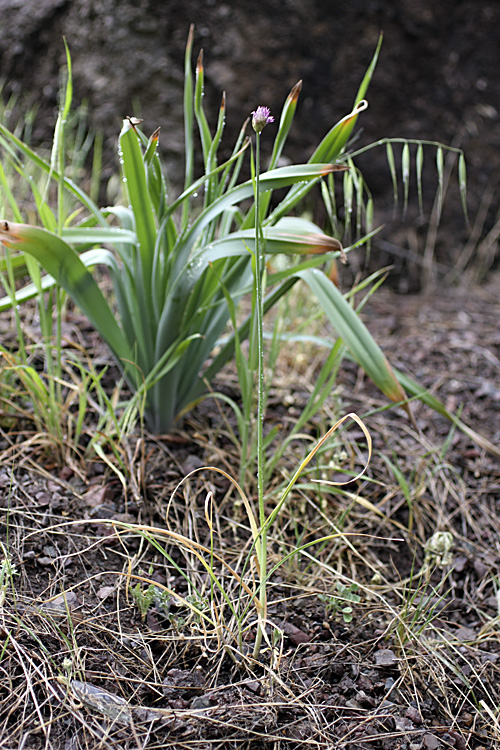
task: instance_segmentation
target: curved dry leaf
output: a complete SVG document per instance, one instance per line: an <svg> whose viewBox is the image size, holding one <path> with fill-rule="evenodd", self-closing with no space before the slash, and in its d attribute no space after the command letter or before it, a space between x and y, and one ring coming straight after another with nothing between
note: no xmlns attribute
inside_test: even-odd
<svg viewBox="0 0 500 750"><path fill-rule="evenodd" d="M123 724L130 724L132 716L129 705L125 699L93 685L89 683L76 680L69 680L69 686L71 691L74 695L81 703L90 708L95 710L113 720Z"/></svg>

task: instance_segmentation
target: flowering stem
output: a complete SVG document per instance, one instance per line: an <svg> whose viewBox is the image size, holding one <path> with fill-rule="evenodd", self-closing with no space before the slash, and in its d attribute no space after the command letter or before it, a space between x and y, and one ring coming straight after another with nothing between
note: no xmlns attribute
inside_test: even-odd
<svg viewBox="0 0 500 750"><path fill-rule="evenodd" d="M263 291L265 267L264 239L262 229L260 211L260 135L266 125L274 121L274 117L270 113L269 108L260 106L253 113L252 126L256 134L255 169L255 252L254 274L255 294L255 316L257 331L258 369L257 440L257 485L260 529L259 538L255 540L258 562L258 573L260 582L259 593L259 621L253 654L254 658L259 657L267 616L267 589L266 585L267 571L267 530L264 497L264 458L263 435L265 383L264 370L263 315Z"/></svg>
<svg viewBox="0 0 500 750"><path fill-rule="evenodd" d="M257 489L260 527L259 566L260 592L259 596L261 621L259 625L254 647L254 659L258 656L260 651L267 612L267 592L266 587L267 565L267 531L265 527L266 519L264 497L264 459L263 436L265 383L264 368L263 305L264 249L260 212L260 191L259 187L260 169L260 132L256 132L255 170L255 215L256 219L255 250L255 273L256 307L258 370L257 434Z"/></svg>

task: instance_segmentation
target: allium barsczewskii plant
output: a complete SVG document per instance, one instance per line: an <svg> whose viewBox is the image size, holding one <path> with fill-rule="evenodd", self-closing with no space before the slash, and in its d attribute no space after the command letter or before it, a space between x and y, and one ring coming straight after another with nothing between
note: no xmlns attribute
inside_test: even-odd
<svg viewBox="0 0 500 750"><path fill-rule="evenodd" d="M133 391L144 400L147 426L156 433L170 430L177 416L205 392L204 378L211 379L232 353L231 343L207 366L207 362L230 317L224 295L229 293L235 304L251 289L252 271L251 255L255 246L255 206L245 211L240 204L254 194L253 181L237 182L247 146L244 127L228 161L218 165L217 155L224 127L225 102L223 98L215 133L211 132L202 105L204 69L200 55L194 82L191 69L192 30L185 56L185 102L186 164L185 189L178 198L169 203L158 150L159 132L146 139L133 118L125 118L118 142L126 204L101 209L79 188L1 125L2 141L22 159L29 158L82 204L88 215L78 225L29 226L5 220L0 224L0 237L5 247L34 257L58 284L71 296L109 346ZM364 81L352 112L332 129L308 164L277 167L296 109L300 85L294 87L284 104L269 166L259 177L260 215L267 256L284 252L310 257L267 289L263 307L267 311L300 277L325 291L330 309L344 319L341 335L347 333L346 343L386 394L398 402L405 396L381 352L340 292L315 268L342 251L339 241L322 233L313 223L288 215L314 184L329 174L347 168L340 162L344 146L363 105L362 96L371 76L373 65ZM104 297L91 271L97 264L106 266L112 279L116 298L116 309ZM193 177L195 122L199 129L205 169L199 180ZM272 191L289 187L286 197L270 211ZM192 210L193 194L204 192L203 209L196 215ZM37 292L30 285L16 295L17 304ZM11 297L0 301L0 309L12 305ZM359 330L350 335L355 318ZM39 211L42 224L47 213ZM46 278L45 288L54 282Z"/></svg>
<svg viewBox="0 0 500 750"><path fill-rule="evenodd" d="M88 194L64 175L63 158L49 164L0 122L0 144L22 174L26 159L58 185L58 216L53 215L43 195L33 192L41 226L24 225L13 195L9 199L13 214L0 222L0 237L11 264L21 273L25 258L35 258L48 275L0 300L0 311L12 308L57 283L72 297L108 345L142 408L149 430L160 433L171 429L178 415L197 402L221 367L233 356L237 334L241 341L250 331L250 319L245 320L216 355L210 359L230 317L228 297L235 306L252 288L252 257L256 246L256 207L245 208L245 201L254 195L254 180L238 181L248 145L244 124L230 158L221 165L217 159L225 122L225 95L212 133L202 105L204 72L201 53L193 77L191 63L193 32L191 28L185 54L184 128L186 160L184 189L179 197L169 202L159 151L159 130L146 138L135 118L125 118L119 138L119 155L125 194L123 204L100 209ZM363 184L345 147L359 116L368 105L364 98L378 58L380 43L356 96L352 111L331 128L306 164L278 167L294 115L302 83L293 87L282 108L269 165L259 177L259 217L266 258L279 252L303 257L288 270L267 276L262 306L265 313L300 280L307 284L350 353L386 396L394 402L405 402L404 387L456 421L443 407L412 380L394 372L352 306L319 267L344 252L338 239L326 235L310 221L289 215L316 183L322 182L326 197L335 171L353 176L344 184L363 193ZM107 267L116 297L110 304L94 279L93 269L99 265ZM194 178L194 125L198 126L205 171L198 179ZM82 209L64 216L62 197L67 196ZM268 121L268 110L261 106L253 114L256 123ZM287 188L286 196L272 205L273 190ZM193 208L195 194L203 194L202 210ZM70 61L68 52L68 93L71 89ZM59 119L55 135L65 131ZM461 174L465 173L461 156Z"/></svg>

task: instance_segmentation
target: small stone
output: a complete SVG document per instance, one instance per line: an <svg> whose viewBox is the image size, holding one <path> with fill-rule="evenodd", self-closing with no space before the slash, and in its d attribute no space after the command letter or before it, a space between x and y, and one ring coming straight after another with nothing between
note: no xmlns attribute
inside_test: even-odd
<svg viewBox="0 0 500 750"><path fill-rule="evenodd" d="M374 707L376 704L376 699L368 695L364 690L361 690L356 693L355 698L358 703L363 707Z"/></svg>
<svg viewBox="0 0 500 750"><path fill-rule="evenodd" d="M425 734L423 738L423 744L426 750L438 750L442 747L441 743L438 738L434 735L430 734Z"/></svg>
<svg viewBox="0 0 500 750"><path fill-rule="evenodd" d="M421 715L417 708L410 706L407 710L405 715L417 726L421 724L423 720Z"/></svg>
<svg viewBox="0 0 500 750"><path fill-rule="evenodd" d="M44 491L41 491L35 494L35 498L39 506L48 506L50 503L51 497L48 493Z"/></svg>
<svg viewBox="0 0 500 750"><path fill-rule="evenodd" d="M59 473L59 476L62 480L67 481L73 477L74 473L73 469L72 469L67 465L63 467Z"/></svg>
<svg viewBox="0 0 500 750"><path fill-rule="evenodd" d="M48 566L54 564L54 560L52 558L43 556L39 557L37 561L40 565L44 566Z"/></svg>
<svg viewBox="0 0 500 750"><path fill-rule="evenodd" d="M373 683L371 679L365 675L361 674L358 680L358 687L362 690L366 690L364 691L371 692L373 689Z"/></svg>
<svg viewBox="0 0 500 750"><path fill-rule="evenodd" d="M480 659L481 663L492 662L496 662L499 657L499 653L486 652L481 655Z"/></svg>
<svg viewBox="0 0 500 750"><path fill-rule="evenodd" d="M169 706L174 709L177 710L185 710L189 708L189 702L186 700L182 698L179 698L169 701Z"/></svg>
<svg viewBox="0 0 500 750"><path fill-rule="evenodd" d="M349 708L357 709L361 709L362 708L360 704L355 700L354 699L351 699L347 700L345 705Z"/></svg>
<svg viewBox="0 0 500 750"><path fill-rule="evenodd" d="M189 454L186 458L183 463L182 468L184 474L189 474L197 470L203 468L204 464L203 460L198 456L194 454Z"/></svg>
<svg viewBox="0 0 500 750"><path fill-rule="evenodd" d="M97 592L97 597L103 600L114 594L115 590L115 587L111 586L102 586Z"/></svg>
<svg viewBox="0 0 500 750"><path fill-rule="evenodd" d="M260 684L257 680L253 680L246 683L245 686L255 694L259 694L260 692Z"/></svg>
<svg viewBox="0 0 500 750"><path fill-rule="evenodd" d="M83 494L82 499L83 504L87 507L94 508L101 506L105 503L106 496L108 488L107 485L93 485L88 491Z"/></svg>
<svg viewBox="0 0 500 750"><path fill-rule="evenodd" d="M473 629L465 627L459 627L455 632L455 636L459 641L466 642L472 642L476 641L477 635Z"/></svg>
<svg viewBox="0 0 500 750"><path fill-rule="evenodd" d="M489 567L481 560L476 558L473 564L474 570L478 578L482 578L489 572Z"/></svg>
<svg viewBox="0 0 500 750"><path fill-rule="evenodd" d="M398 659L393 651L389 649L383 649L376 652L374 656L375 664L379 666L393 667L397 666L399 660Z"/></svg>
<svg viewBox="0 0 500 750"><path fill-rule="evenodd" d="M468 560L466 556L461 555L457 555L455 558L455 572L460 573L464 570L467 564Z"/></svg>
<svg viewBox="0 0 500 750"><path fill-rule="evenodd" d="M403 732L403 733L411 731L414 727L414 723L410 718L406 717L395 717L395 724L396 728L399 732Z"/></svg>
<svg viewBox="0 0 500 750"><path fill-rule="evenodd" d="M114 505L107 504L105 505L99 505L90 509L89 512L89 518L108 519L115 519L116 509ZM114 535L114 530L111 529L111 530Z"/></svg>
<svg viewBox="0 0 500 750"><path fill-rule="evenodd" d="M194 710L200 710L208 708L212 705L212 701L211 696L207 695L198 696L193 699L191 703L191 708Z"/></svg>
<svg viewBox="0 0 500 750"><path fill-rule="evenodd" d="M78 598L76 592L70 592L61 595L51 601L52 606L60 608L66 610L66 607L72 608L78 605Z"/></svg>
<svg viewBox="0 0 500 750"><path fill-rule="evenodd" d="M306 633L291 623L285 623L283 626L283 630L288 637L295 645L299 645L305 643L309 643L313 637Z"/></svg>

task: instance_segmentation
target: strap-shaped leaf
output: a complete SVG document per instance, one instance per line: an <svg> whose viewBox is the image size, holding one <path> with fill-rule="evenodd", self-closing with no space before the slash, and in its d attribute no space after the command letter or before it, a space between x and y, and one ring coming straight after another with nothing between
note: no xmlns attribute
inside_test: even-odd
<svg viewBox="0 0 500 750"><path fill-rule="evenodd" d="M302 80L300 80L293 87L288 95L283 107L281 115L277 134L273 145L273 149L269 166L270 169L274 168L277 164L280 157L288 135L294 116L299 96L302 86Z"/></svg>
<svg viewBox="0 0 500 750"><path fill-rule="evenodd" d="M413 396L418 397L421 401L453 423L465 434L473 441L492 454L500 458L500 447L494 444L485 437L471 428L453 413L448 411L441 401L430 392L411 377L395 369L395 374L402 386Z"/></svg>
<svg viewBox="0 0 500 750"><path fill-rule="evenodd" d="M62 229L61 237L65 240L73 244L89 244L94 245L100 243L126 243L135 244L138 240L135 232L130 230L113 227L106 228L102 227L71 227Z"/></svg>
<svg viewBox="0 0 500 750"><path fill-rule="evenodd" d="M263 233L265 242L266 254L321 254L334 251L341 252L342 246L338 240L322 233L314 224L296 217L290 217L279 222L276 226L265 228ZM232 233L213 242L193 257L194 265L201 263L203 267L208 263L222 258L247 255L249 250L253 251L255 246L255 229L249 229Z"/></svg>
<svg viewBox="0 0 500 750"><path fill-rule="evenodd" d="M149 290L151 283L153 258L156 239L156 229L153 206L151 201L147 183L147 176L141 148L138 136L129 120L124 120L119 140L123 164L122 165L129 202L132 207L135 221L135 229L139 246L139 254L141 262L142 279Z"/></svg>
<svg viewBox="0 0 500 750"><path fill-rule="evenodd" d="M365 372L388 398L395 402L405 401L407 396L393 372L385 356L356 312L345 299L342 294L326 275L316 269L306 269L296 274L305 281L317 298L329 320L355 359Z"/></svg>
<svg viewBox="0 0 500 750"><path fill-rule="evenodd" d="M51 169L51 165L34 151L0 122L0 135L4 136L1 140L3 146L13 153L14 149L21 153L23 157L28 159L46 174L51 174L54 180L59 180L60 176L57 170ZM106 222L102 213L98 207L86 193L86 192L75 184L71 179L63 177L63 183L65 188L77 198L93 215L99 223L105 226ZM10 143L15 148L11 148Z"/></svg>
<svg viewBox="0 0 500 750"><path fill-rule="evenodd" d="M316 163L326 161L333 161L338 158L344 147L353 129L359 114L367 108L368 104L365 100L360 100L354 107L352 111L338 122L328 133L316 149L310 159L310 163Z"/></svg>
<svg viewBox="0 0 500 750"><path fill-rule="evenodd" d="M23 224L14 223L2 220L0 224L0 241L9 248L27 253L35 258L42 266L72 298L89 319L91 323L100 333L119 361L123 362L130 358L130 352L122 332L99 287L76 252L58 236L44 229Z"/></svg>
<svg viewBox="0 0 500 750"><path fill-rule="evenodd" d="M189 231L182 239L182 255L179 254L179 270L184 273L184 266L191 250L195 244L200 234L207 225L223 213L227 208L253 196L254 189L252 179L227 192L214 202L202 212ZM260 192L286 187L298 182L309 181L326 175L338 169L338 165L328 164L303 164L275 169L261 174L259 184Z"/></svg>
<svg viewBox="0 0 500 750"><path fill-rule="evenodd" d="M194 115L193 106L193 85L191 65L191 60L194 32L194 26L191 24L189 31L185 52L184 67L184 95L183 100L184 122L185 156L185 174L184 187L188 191L193 181L194 155L193 132ZM188 196L182 205L182 228L185 229L188 224L191 211L191 198Z"/></svg>
<svg viewBox="0 0 500 750"><path fill-rule="evenodd" d="M194 98L194 110L199 129L206 170L209 171L208 164L209 153L212 140L210 129L203 107L204 81L203 50L200 50L196 67L196 80Z"/></svg>
<svg viewBox="0 0 500 750"><path fill-rule="evenodd" d="M30 283L17 290L15 296L15 303L19 305L37 296L41 291L45 291L55 286L57 282L51 275L48 274L40 278L39 284ZM114 269L116 268L116 261L113 255L108 251L101 248L96 250L91 250L81 254L80 258L86 267L90 267L98 264L107 266ZM0 299L0 313L12 308L13 302L11 296L6 296ZM11 263L22 261L21 267L25 270L26 262L26 256L20 255L11 259Z"/></svg>

